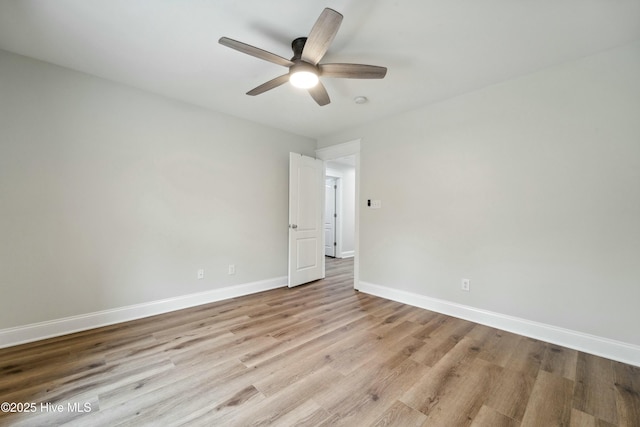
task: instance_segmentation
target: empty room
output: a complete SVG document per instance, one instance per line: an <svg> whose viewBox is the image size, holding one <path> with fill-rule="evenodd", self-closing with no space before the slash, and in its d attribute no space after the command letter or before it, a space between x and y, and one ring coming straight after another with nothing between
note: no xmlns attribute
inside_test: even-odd
<svg viewBox="0 0 640 427"><path fill-rule="evenodd" d="M211 1L1 0L0 13L0 426L253 426L640 426L640 0L492 1Z"/></svg>

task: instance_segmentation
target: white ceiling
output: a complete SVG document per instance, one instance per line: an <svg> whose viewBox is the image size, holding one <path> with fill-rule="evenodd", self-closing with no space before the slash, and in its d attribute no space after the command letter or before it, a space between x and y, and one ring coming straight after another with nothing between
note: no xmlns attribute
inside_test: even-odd
<svg viewBox="0 0 640 427"><path fill-rule="evenodd" d="M341 166L345 166L353 168L355 167L356 163L355 155L349 155L351 156L347 156L334 159L326 162L327 166L337 165Z"/></svg>
<svg viewBox="0 0 640 427"><path fill-rule="evenodd" d="M327 0L323 2L292 0L0 0L0 48L6 50L84 72L309 137L319 137L530 73L556 64L586 56L640 39L640 0L487 0L483 1L431 0ZM286 68L248 56L217 44L220 36L226 36L290 58L290 40L307 34L324 7L330 7L344 14L342 27L322 62L350 62L387 66L388 74L384 80L323 79L333 102L320 108L309 95L287 84L255 97L244 95L249 89L286 72ZM368 104L356 105L352 99L360 94L369 98Z"/></svg>

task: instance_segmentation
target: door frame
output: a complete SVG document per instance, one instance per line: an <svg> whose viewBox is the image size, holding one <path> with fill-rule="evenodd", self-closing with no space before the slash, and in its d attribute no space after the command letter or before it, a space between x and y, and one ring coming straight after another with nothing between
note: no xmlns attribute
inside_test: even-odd
<svg viewBox="0 0 640 427"><path fill-rule="evenodd" d="M359 226L360 212L360 153L361 139L356 139L347 142L317 149L316 152L316 158L323 160L325 163L325 178L326 176L326 161L330 160L334 160L342 157L355 155L355 199L354 240L354 289L359 290L359 279L360 275L359 268L360 244L359 236L360 224ZM324 217L324 206L322 206L322 213Z"/></svg>

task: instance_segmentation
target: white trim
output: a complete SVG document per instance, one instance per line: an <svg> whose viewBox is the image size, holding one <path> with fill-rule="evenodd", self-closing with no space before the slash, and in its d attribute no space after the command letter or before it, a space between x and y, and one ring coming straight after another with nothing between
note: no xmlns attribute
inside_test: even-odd
<svg viewBox="0 0 640 427"><path fill-rule="evenodd" d="M326 167L325 173L325 177L342 178L344 176L342 172L336 170L329 167ZM325 167L326 165L326 160L325 162Z"/></svg>
<svg viewBox="0 0 640 427"><path fill-rule="evenodd" d="M358 150L356 154L356 172L355 195L355 221L354 228L355 226L354 235L354 289L358 290L360 282L360 242L359 238L360 232L360 182L361 178L360 159L360 140L358 140Z"/></svg>
<svg viewBox="0 0 640 427"><path fill-rule="evenodd" d="M316 157L322 160L331 160L356 154L360 152L360 138L352 141L347 142L322 148L316 150Z"/></svg>
<svg viewBox="0 0 640 427"><path fill-rule="evenodd" d="M359 290L372 295L452 316L533 338L636 366L640 366L640 346L622 342L550 325L459 304L418 294L360 281Z"/></svg>
<svg viewBox="0 0 640 427"><path fill-rule="evenodd" d="M58 319L0 330L0 348L7 347L109 325L151 316L200 305L287 286L287 276L233 286L144 303Z"/></svg>
<svg viewBox="0 0 640 427"><path fill-rule="evenodd" d="M355 251L344 251L340 253L340 258L349 258L354 257Z"/></svg>

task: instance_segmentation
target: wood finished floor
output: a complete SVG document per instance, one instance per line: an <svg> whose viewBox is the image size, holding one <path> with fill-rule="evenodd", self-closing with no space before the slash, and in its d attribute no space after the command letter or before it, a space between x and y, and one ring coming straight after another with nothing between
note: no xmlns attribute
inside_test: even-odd
<svg viewBox="0 0 640 427"><path fill-rule="evenodd" d="M56 425L103 426L130 425L223 426L279 425L344 426L640 426L640 369L554 345L357 292L352 289L352 260L327 260L328 279L293 289L281 289L0 350L0 402L35 403L36 413L0 414L0 425L52 426ZM52 412L61 404L63 412Z"/></svg>

